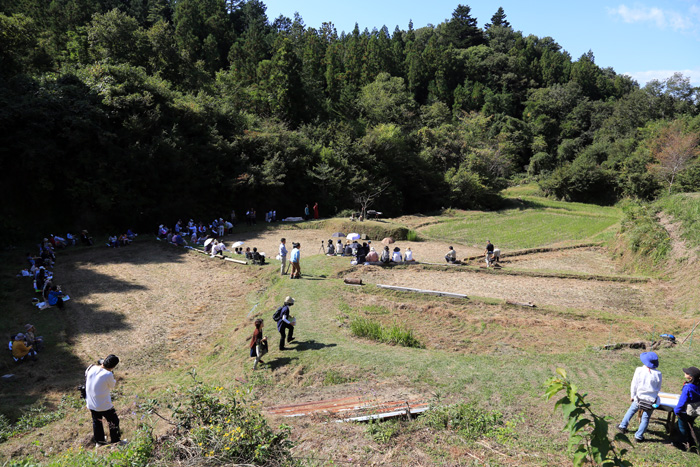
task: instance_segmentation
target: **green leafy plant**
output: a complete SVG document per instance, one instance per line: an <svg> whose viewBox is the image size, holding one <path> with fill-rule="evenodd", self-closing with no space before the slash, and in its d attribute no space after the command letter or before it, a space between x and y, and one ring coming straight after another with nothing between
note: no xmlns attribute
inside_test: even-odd
<svg viewBox="0 0 700 467"><path fill-rule="evenodd" d="M355 317L350 324L350 329L353 335L363 338L366 338L377 341L407 347L420 348L424 348L423 344L414 336L413 331L395 323L387 328L383 326L378 322L364 317Z"/></svg>
<svg viewBox="0 0 700 467"><path fill-rule="evenodd" d="M247 392L241 389L226 390L222 387L210 386L197 379L195 371L190 373L194 381L192 385L177 392L172 392L167 396L168 402L165 406L172 411L169 419L158 413L158 401L149 402L149 411L176 426L176 433L166 442L179 459L207 458L220 463L246 463L260 465L295 465L290 451L292 444L289 439L290 427L282 425L279 431L273 430L262 415L246 398Z"/></svg>
<svg viewBox="0 0 700 467"><path fill-rule="evenodd" d="M633 464L625 458L627 449L618 449L615 442L631 444L628 438L623 433L617 433L611 442L608 436L608 422L602 417L592 412L589 403L585 401L586 394L577 393L578 388L569 381L565 369L557 368L556 375L547 381L545 394L548 400L561 392L565 394L555 403L555 410L560 407L567 420L564 430L569 432L569 449L573 451L573 465L577 467L589 463L599 466L619 466L629 467Z"/></svg>
<svg viewBox="0 0 700 467"><path fill-rule="evenodd" d="M421 417L422 423L432 428L457 432L461 437L467 440L475 440L483 436L498 436L502 438L507 432L512 430L512 426L505 424L503 415L498 411L489 411L470 403L460 403L450 405L433 407Z"/></svg>

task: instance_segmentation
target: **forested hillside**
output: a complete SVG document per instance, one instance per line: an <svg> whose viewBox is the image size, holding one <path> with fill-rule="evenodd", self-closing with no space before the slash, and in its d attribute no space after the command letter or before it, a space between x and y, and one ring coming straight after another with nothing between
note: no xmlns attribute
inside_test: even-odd
<svg viewBox="0 0 700 467"><path fill-rule="evenodd" d="M319 201L323 216L358 206L357 199L386 188L373 207L393 215L445 207L486 208L499 206L498 191L514 181L536 178L543 190L556 198L610 204L623 197L652 198L663 192L699 190L700 91L681 75L643 86L609 68L597 67L592 51L574 59L551 37L525 36L500 7L481 28L468 7L460 4L443 24L416 29L365 24L340 35L331 23L308 28L301 17L268 19L264 3L256 0L2 0L0 10L0 154L2 158L2 232L16 232L20 226L102 227L154 225L178 217L219 215L234 209L276 210L283 216L301 214L304 204Z"/></svg>

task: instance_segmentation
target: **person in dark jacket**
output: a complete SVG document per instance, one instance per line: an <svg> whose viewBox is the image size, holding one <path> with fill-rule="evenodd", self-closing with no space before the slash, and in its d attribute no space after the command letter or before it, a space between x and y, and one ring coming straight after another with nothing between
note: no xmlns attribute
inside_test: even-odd
<svg viewBox="0 0 700 467"><path fill-rule="evenodd" d="M688 444L693 428L693 422L694 418L687 414L686 411L688 404L694 404L700 402L700 370L696 367L683 368L683 370L686 381L683 386L678 402L673 412L676 414L679 435L677 441L674 442L674 446L684 451L690 449Z"/></svg>
<svg viewBox="0 0 700 467"><path fill-rule="evenodd" d="M285 338L288 344L295 340L293 335L295 320L290 318L290 311L289 307L294 304L294 299L288 295L284 301L279 321L277 323L278 330L280 334L279 350L286 350L285 345ZM287 336L286 334L286 330L290 330Z"/></svg>
<svg viewBox="0 0 700 467"><path fill-rule="evenodd" d="M267 351L267 339L263 335L263 330L264 324L263 319L259 318L254 321L255 329L250 344L250 358L255 357L255 361L253 369L256 370L259 363L266 363L262 361L262 357Z"/></svg>

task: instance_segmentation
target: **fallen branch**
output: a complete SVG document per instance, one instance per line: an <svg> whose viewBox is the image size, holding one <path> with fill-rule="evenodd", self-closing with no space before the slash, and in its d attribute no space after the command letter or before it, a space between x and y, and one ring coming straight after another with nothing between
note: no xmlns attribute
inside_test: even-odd
<svg viewBox="0 0 700 467"><path fill-rule="evenodd" d="M507 300L506 299L506 304L518 306L528 307L532 307L533 308L537 306L531 302L518 302Z"/></svg>
<svg viewBox="0 0 700 467"><path fill-rule="evenodd" d="M693 328L690 333L686 336L680 344L682 345L688 338L689 337L693 334L694 330L700 325L700 320Z"/></svg>

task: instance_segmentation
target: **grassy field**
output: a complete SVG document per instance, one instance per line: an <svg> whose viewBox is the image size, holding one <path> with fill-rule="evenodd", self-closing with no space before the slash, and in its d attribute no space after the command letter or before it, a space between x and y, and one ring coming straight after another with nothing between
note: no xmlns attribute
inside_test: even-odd
<svg viewBox="0 0 700 467"><path fill-rule="evenodd" d="M532 187L519 187L506 192L512 207L500 211L488 212L456 212L454 217L445 217L438 223L421 229L420 234L426 238L447 240L467 244L484 244L486 239L497 239L497 246L511 249L532 248L556 244L574 244L588 242L606 241L613 237L617 230L621 217L621 210L615 207L604 207L579 203L568 203L532 196Z"/></svg>
<svg viewBox="0 0 700 467"><path fill-rule="evenodd" d="M3 373L14 372L15 380L0 384L1 411L13 422L31 407L47 406L19 431L3 430L10 438L0 445L0 460L29 458L57 465L79 465L70 452L89 447L90 418L74 395L84 368L95 357L113 351L124 358L119 370L116 404L128 439L136 437L137 427L147 421L157 436L169 430L168 423L144 411L149 399L167 400L179 386L189 382L193 368L201 379L224 390L245 392L261 407L347 397L387 400L429 399L436 408L415 420L365 424L342 424L325 415L291 418L267 417L271 425L289 424L297 460L305 465L395 465L536 466L571 465L561 414L543 396L543 383L563 366L597 412L618 423L627 408L630 378L639 363L638 350L603 351L604 344L651 339L664 331L684 337L698 319L697 309L678 312L669 302L676 292L670 282L617 283L575 278L558 279L562 298L534 308L506 305L505 298L516 287L541 291L554 279L510 272L508 276L454 268L439 272L413 268L349 267L347 258L327 257L306 250L302 257L302 281L279 277L277 262L263 268L226 263L144 238L126 250L80 249L63 253L56 272L75 293L64 315L33 310L23 279L13 277L21 262L21 249L3 253L1 293L8 312L0 316L0 325L8 331L31 321L47 339L47 348L37 363L16 367L6 363ZM498 243L512 249L603 240L613 234L620 217L617 209L548 201L527 192L512 193L518 206L495 213L455 213L419 230L429 239L482 242L491 232L498 231ZM629 457L635 466L697 465L697 456L672 449L660 424L653 422L648 433L649 442L632 447ZM343 283L344 277L368 277L387 273L397 281L433 280L432 288L462 283L469 300L387 291L368 283L360 287ZM601 247L575 255L542 253L529 262L529 271L565 271L586 259L594 270L615 266ZM698 338L693 344L659 349L665 392L679 392L683 366L697 365ZM272 314L288 294L296 299L292 312L298 321L291 350L279 352ZM253 371L247 345L255 317L264 317L271 350L260 369ZM581 289L588 302L569 301ZM481 225L500 226L494 231L481 230Z"/></svg>

